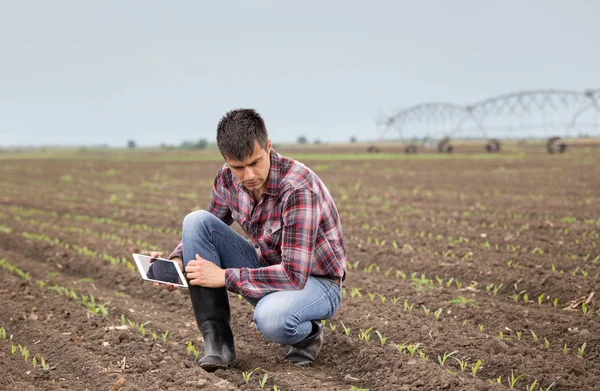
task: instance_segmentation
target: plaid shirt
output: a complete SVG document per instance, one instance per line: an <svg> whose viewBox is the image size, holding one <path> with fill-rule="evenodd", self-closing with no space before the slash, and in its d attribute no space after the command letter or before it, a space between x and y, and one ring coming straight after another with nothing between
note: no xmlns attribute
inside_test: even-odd
<svg viewBox="0 0 600 391"><path fill-rule="evenodd" d="M207 210L230 226L235 220L250 237L259 255L260 268L227 268L225 279L227 289L247 297L260 298L273 291L303 289L309 275L344 279L346 275L346 253L340 221L336 206L327 188L316 174L304 165L292 159L284 157L272 150L270 157L270 170L265 191L258 204L252 195L232 174L225 164L215 176L212 198ZM182 247L181 243L169 257L182 256Z"/></svg>

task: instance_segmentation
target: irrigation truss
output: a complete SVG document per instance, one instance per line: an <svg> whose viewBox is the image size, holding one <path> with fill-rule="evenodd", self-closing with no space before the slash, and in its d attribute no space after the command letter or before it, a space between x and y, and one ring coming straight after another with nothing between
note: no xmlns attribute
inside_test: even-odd
<svg viewBox="0 0 600 391"><path fill-rule="evenodd" d="M550 153L564 152L568 144L566 139L600 136L600 88L581 91L553 89L521 91L495 96L470 104L461 104L446 102L424 102L401 110L379 122L383 127L380 137L380 141L394 132L402 140L412 140L413 144L405 152L416 152L417 147L416 140L438 140L438 152L453 152L448 140L459 139L475 139L488 140L486 147L487 152L497 152L501 149L499 140L539 138L548 139L547 148Z"/></svg>

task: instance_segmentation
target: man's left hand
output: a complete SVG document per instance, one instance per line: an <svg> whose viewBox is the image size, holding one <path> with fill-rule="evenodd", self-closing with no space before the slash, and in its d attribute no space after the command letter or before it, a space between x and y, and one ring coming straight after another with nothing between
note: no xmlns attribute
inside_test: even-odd
<svg viewBox="0 0 600 391"><path fill-rule="evenodd" d="M189 281L191 285L196 285L211 288L225 287L225 270L211 262L204 259L197 254L196 255L196 259L189 262L185 269Z"/></svg>

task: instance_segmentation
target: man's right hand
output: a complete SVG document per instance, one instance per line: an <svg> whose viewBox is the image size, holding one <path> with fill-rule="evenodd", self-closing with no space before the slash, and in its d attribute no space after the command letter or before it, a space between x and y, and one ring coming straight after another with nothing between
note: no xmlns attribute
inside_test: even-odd
<svg viewBox="0 0 600 391"><path fill-rule="evenodd" d="M178 289L178 287L170 283L162 284L155 282L154 285L156 286L165 285L166 289L170 291L174 291ZM171 259L171 260L178 263L180 270L184 271L182 259L178 257L175 257ZM161 253L159 252L152 252L151 255L152 258L159 258L161 257Z"/></svg>

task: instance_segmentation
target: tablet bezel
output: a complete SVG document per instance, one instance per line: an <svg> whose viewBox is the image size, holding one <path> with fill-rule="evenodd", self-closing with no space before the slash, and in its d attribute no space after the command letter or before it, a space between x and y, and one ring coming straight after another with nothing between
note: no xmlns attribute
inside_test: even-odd
<svg viewBox="0 0 600 391"><path fill-rule="evenodd" d="M162 284L170 284L174 286L188 288L187 280L183 274L177 262L170 260L158 257L153 257L146 255L134 253L133 256L135 262L141 275L144 280L149 281L156 282ZM160 260L173 263L175 267L182 284L167 282L159 280L152 279L148 277L142 263L141 257Z"/></svg>

